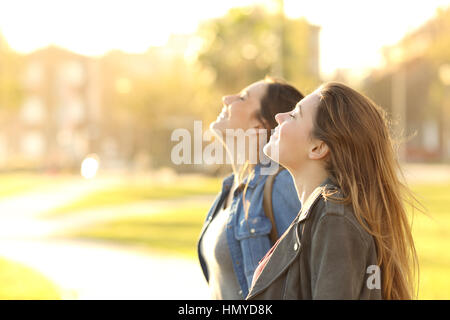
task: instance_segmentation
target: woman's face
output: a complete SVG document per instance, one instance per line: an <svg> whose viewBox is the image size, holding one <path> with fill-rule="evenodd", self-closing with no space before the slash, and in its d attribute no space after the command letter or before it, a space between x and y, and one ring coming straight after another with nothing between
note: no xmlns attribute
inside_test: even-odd
<svg viewBox="0 0 450 320"><path fill-rule="evenodd" d="M270 138L269 143L265 145L263 150L265 154L285 167L294 169L300 167L309 159L314 140L311 136L311 132L313 128L313 122L319 101L319 95L316 91L301 100L291 112L281 113L277 114L275 118L278 124Z"/></svg>
<svg viewBox="0 0 450 320"><path fill-rule="evenodd" d="M244 89L238 94L225 96L222 98L223 104L222 110L215 121L211 123L210 128L216 131L221 131L224 135L226 129L242 129L245 131L251 128L262 128L262 124L257 116L260 111L262 98L266 92L268 84L263 81L259 81L252 84Z"/></svg>

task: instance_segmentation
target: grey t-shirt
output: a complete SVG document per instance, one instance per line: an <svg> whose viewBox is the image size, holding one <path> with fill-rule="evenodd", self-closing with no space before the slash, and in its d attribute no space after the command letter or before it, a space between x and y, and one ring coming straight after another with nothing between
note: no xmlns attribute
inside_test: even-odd
<svg viewBox="0 0 450 320"><path fill-rule="evenodd" d="M225 209L221 208L210 223L202 239L201 247L209 273L209 286L212 299L237 300L243 299L240 293L241 289L234 271L227 240L226 228L229 215L229 208Z"/></svg>

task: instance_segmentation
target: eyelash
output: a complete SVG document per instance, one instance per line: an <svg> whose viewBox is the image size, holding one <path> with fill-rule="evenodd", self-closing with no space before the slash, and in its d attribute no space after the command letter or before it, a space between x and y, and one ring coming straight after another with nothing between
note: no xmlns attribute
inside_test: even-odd
<svg viewBox="0 0 450 320"><path fill-rule="evenodd" d="M293 114L289 114L290 117L294 119L295 119L295 116Z"/></svg>

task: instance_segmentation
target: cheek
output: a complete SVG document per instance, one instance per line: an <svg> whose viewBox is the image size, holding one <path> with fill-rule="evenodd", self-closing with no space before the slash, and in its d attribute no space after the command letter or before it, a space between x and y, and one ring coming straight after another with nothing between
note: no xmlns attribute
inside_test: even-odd
<svg viewBox="0 0 450 320"><path fill-rule="evenodd" d="M235 124L237 128L240 128L245 129L248 125L249 120L250 122L251 115L249 111L250 108L246 108L245 106L238 105L230 107L230 111L229 120L234 124Z"/></svg>
<svg viewBox="0 0 450 320"><path fill-rule="evenodd" d="M298 142L299 138L299 134L298 130L295 125L289 124L288 124L280 128L280 135L279 133L280 139L280 143L283 143L283 145L287 145L292 147L295 146Z"/></svg>
<svg viewBox="0 0 450 320"><path fill-rule="evenodd" d="M234 105L230 107L229 112L229 119L236 119L241 117L241 114L242 112L239 107L240 106Z"/></svg>
<svg viewBox="0 0 450 320"><path fill-rule="evenodd" d="M286 154L293 157L297 157L305 150L306 150L308 138L307 132L298 124L293 124L293 123L285 126L281 128L280 133L280 149L282 149L284 153L288 153Z"/></svg>

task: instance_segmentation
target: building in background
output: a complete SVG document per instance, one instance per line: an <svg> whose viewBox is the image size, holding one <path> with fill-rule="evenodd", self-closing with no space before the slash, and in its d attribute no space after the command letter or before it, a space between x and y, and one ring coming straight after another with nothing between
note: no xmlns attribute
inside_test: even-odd
<svg viewBox="0 0 450 320"><path fill-rule="evenodd" d="M402 158L407 161L450 161L450 75L445 75L450 67L450 9L439 11L437 16L407 36L397 44L391 47L385 48L384 54L386 67L382 69L373 71L371 75L365 79L363 86L365 93L386 109L393 119L396 135L400 138L406 138L406 142L400 150Z"/></svg>
<svg viewBox="0 0 450 320"><path fill-rule="evenodd" d="M57 47L51 46L31 53L25 57L23 79L24 94L19 112L17 134L14 138L14 145L12 150L17 160L30 167L59 168L72 168L77 167L85 155L94 150L98 133L97 124L101 114L101 105L97 63L94 59L85 57Z"/></svg>
<svg viewBox="0 0 450 320"><path fill-rule="evenodd" d="M131 167L136 157L143 168L150 165L149 155L162 146L168 147L171 132L164 132L165 143L160 137L152 138L153 129L152 122L157 122L157 118L143 118L153 108L164 108L159 101L152 102L152 87L155 82L165 85L163 82L167 76L169 66L176 68L173 62L191 51L193 36L187 35L171 36L166 46L150 48L147 52L139 54L127 53L115 50L99 58L83 56L55 46L50 46L23 56L21 83L23 94L18 110L9 120L11 124L0 137L0 146L5 155L3 165L13 169L43 169L47 170L78 169L85 156L93 152L100 156L103 167L116 168ZM171 131L175 128L169 127L166 131ZM162 118L160 123L168 123ZM157 141L149 145L150 140ZM157 92L161 88L154 88ZM141 117L143 123L138 122Z"/></svg>

